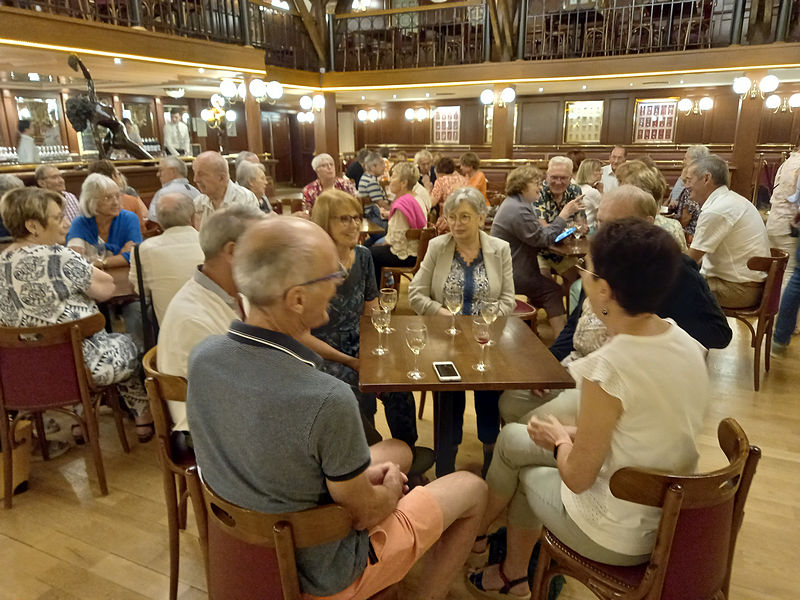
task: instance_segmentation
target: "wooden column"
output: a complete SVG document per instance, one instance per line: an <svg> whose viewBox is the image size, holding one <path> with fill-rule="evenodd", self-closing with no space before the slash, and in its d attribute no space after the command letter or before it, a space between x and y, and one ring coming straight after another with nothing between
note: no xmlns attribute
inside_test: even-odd
<svg viewBox="0 0 800 600"><path fill-rule="evenodd" d="M759 97L751 98L747 95L740 100L731 160L736 169L732 172L731 181L731 189L748 199L752 199L753 193L753 178L755 173L756 149L762 116L764 108L764 100ZM760 80L763 74L747 74L751 78Z"/></svg>
<svg viewBox="0 0 800 600"><path fill-rule="evenodd" d="M4 126L4 132L7 136L7 144L13 147L17 147L17 136L18 114L14 95L10 90L2 89L2 102L4 110L4 121L2 125Z"/></svg>
<svg viewBox="0 0 800 600"><path fill-rule="evenodd" d="M69 90L64 90L60 93L61 107L63 111L64 118L61 120L64 126L63 130L65 137L63 143L68 146L70 153L80 154L80 147L78 139L78 134L74 129L66 116L66 101L70 98Z"/></svg>
<svg viewBox="0 0 800 600"><path fill-rule="evenodd" d="M322 111L315 113L314 127L315 145L315 154L326 153L330 154L333 158L336 166L337 174L341 169L339 147L338 124L338 113L336 103L336 97L335 93L325 93L325 106Z"/></svg>
<svg viewBox="0 0 800 600"><path fill-rule="evenodd" d="M259 101L250 94L249 85L253 77L249 76L245 78L245 84L247 89L245 101L245 114L247 141L247 146L248 150L260 155L264 152L263 141L261 130L261 109Z"/></svg>
<svg viewBox="0 0 800 600"><path fill-rule="evenodd" d="M493 122L492 137L491 158L495 159L506 158L512 158L514 137L514 114L515 102L500 107L499 100L500 94L503 88L508 87L506 84L495 84L494 88L495 98L495 102L493 108Z"/></svg>
<svg viewBox="0 0 800 600"><path fill-rule="evenodd" d="M163 148L163 135L165 122L164 121L164 112L162 100L160 97L154 97L154 135ZM195 116L199 117L199 113Z"/></svg>

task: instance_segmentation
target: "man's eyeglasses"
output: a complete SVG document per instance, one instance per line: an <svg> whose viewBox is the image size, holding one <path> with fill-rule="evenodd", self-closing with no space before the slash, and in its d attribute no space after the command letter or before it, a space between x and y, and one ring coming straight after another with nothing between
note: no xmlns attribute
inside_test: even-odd
<svg viewBox="0 0 800 600"><path fill-rule="evenodd" d="M360 226L362 222L362 217L358 215L342 215L338 217L335 217L339 222L342 226L346 226L352 223L352 224Z"/></svg>
<svg viewBox="0 0 800 600"><path fill-rule="evenodd" d="M349 273L348 269L343 264L339 263L337 271L324 276L293 285L284 292L284 299L288 291L293 287L297 287L306 286L330 280L337 280L339 284L348 277Z"/></svg>
<svg viewBox="0 0 800 600"><path fill-rule="evenodd" d="M576 267L577 269L586 273L598 279L601 278L597 274L590 270L586 268L586 260L584 257L580 257L577 261Z"/></svg>

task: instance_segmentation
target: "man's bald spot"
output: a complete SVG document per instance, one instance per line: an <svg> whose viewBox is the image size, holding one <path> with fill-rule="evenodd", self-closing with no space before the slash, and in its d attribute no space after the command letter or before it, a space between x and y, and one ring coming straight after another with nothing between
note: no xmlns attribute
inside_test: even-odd
<svg viewBox="0 0 800 600"><path fill-rule="evenodd" d="M217 152L213 151L207 151L198 155L195 160L195 164L203 168L205 168L229 175L229 171L228 164L225 158Z"/></svg>
<svg viewBox="0 0 800 600"><path fill-rule="evenodd" d="M652 211L655 202L651 194L639 188L629 184L624 184L604 194L598 209L598 220L602 223L608 222L628 217L634 217L653 222L654 218Z"/></svg>

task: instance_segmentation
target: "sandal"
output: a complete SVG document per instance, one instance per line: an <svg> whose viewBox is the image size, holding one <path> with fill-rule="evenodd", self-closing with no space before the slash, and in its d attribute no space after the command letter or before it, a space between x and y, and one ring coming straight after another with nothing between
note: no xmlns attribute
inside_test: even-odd
<svg viewBox="0 0 800 600"><path fill-rule="evenodd" d="M475 543L487 540L486 547L481 551L471 550L469 557L467 559L466 564L469 569L473 571L486 567L490 549L490 545L488 542L488 535L480 535L475 538Z"/></svg>
<svg viewBox="0 0 800 600"><path fill-rule="evenodd" d="M135 424L137 431L138 442L143 444L148 442L154 437L155 433L154 423L155 422L151 421L147 423L139 423ZM145 433L140 432L140 430L146 428L148 429Z"/></svg>
<svg viewBox="0 0 800 600"><path fill-rule="evenodd" d="M530 600L531 596L530 590L524 595L519 595L511 594L510 590L520 583L527 583L528 579L527 575L514 580L509 580L503 572L503 565L500 564L498 570L500 577L503 582L503 587L498 590L486 590L483 586L482 579L486 569L467 574L467 585L471 587L470 591L480 596L499 600L503 599L524 600Z"/></svg>

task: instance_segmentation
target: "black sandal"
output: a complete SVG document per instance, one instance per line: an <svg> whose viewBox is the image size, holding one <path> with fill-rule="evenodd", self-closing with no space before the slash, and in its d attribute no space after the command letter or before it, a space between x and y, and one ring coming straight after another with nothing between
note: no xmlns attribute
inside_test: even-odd
<svg viewBox="0 0 800 600"><path fill-rule="evenodd" d="M510 589L523 582L528 583L528 575L514 580L509 580L503 571L503 565L500 564L498 570L500 577L503 582L503 587L498 590L486 590L483 586L482 580L485 569L467 574L467 583L473 587L473 591L486 598L491 598L497 600L506 600L510 599L517 600L530 600L531 596L530 590L526 595L521 596L510 593Z"/></svg>
<svg viewBox="0 0 800 600"><path fill-rule="evenodd" d="M151 421L147 423L136 423L135 426L137 429L142 428L149 428L149 431L146 433L140 433L137 431L138 442L143 444L149 442L155 435L154 423L155 422Z"/></svg>

